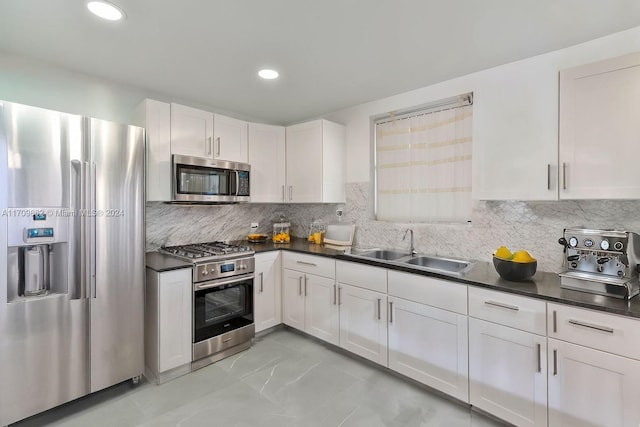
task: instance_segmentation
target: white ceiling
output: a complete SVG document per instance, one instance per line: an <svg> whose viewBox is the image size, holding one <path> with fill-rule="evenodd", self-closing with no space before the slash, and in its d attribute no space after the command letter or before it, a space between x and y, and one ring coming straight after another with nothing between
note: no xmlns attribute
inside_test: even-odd
<svg viewBox="0 0 640 427"><path fill-rule="evenodd" d="M173 97L236 112L238 117L250 117L276 124L290 124L350 106L425 86L483 69L565 47L640 25L640 0L217 0L112 0L126 11L128 19L116 23L99 20L86 10L84 0L1 0L0 5L0 50L37 59L112 81L136 86ZM261 81L255 74L264 65L280 70L281 78L275 81Z"/></svg>

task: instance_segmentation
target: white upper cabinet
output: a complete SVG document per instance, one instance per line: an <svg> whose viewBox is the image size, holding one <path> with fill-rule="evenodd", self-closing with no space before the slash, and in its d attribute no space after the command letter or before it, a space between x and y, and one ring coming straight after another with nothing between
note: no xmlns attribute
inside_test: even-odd
<svg viewBox="0 0 640 427"><path fill-rule="evenodd" d="M554 64L539 58L533 58L484 71L474 88L473 123L473 198L483 200L556 200L558 196L557 175L558 171L557 136L558 71Z"/></svg>
<svg viewBox="0 0 640 427"><path fill-rule="evenodd" d="M286 169L285 154L285 128L281 126L275 126L253 123L249 123L248 129L249 149L249 162L251 166L251 201L259 203L280 203L285 202Z"/></svg>
<svg viewBox="0 0 640 427"><path fill-rule="evenodd" d="M175 154L189 156L213 159L214 148L213 147L213 131L214 117L212 113L178 104L171 103L171 154Z"/></svg>
<svg viewBox="0 0 640 427"><path fill-rule="evenodd" d="M170 104L149 99L145 99L135 110L136 122L146 128L146 201L168 201L171 197L171 126L171 109Z"/></svg>
<svg viewBox="0 0 640 427"><path fill-rule="evenodd" d="M224 116L218 114L214 114L214 131L213 158L223 160L248 163L248 122Z"/></svg>
<svg viewBox="0 0 640 427"><path fill-rule="evenodd" d="M621 199L640 198L640 183L638 179L637 164L640 153L640 85L640 52L561 71L560 76L560 136L559 140L560 174L560 199Z"/></svg>
<svg viewBox="0 0 640 427"><path fill-rule="evenodd" d="M341 203L345 201L346 158L345 131L344 126L324 120L318 120L286 127L286 201L294 203Z"/></svg>

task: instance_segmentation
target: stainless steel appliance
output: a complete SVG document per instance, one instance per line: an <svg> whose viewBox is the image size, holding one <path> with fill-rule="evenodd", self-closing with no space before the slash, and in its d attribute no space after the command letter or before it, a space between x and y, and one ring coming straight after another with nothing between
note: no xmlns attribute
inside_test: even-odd
<svg viewBox="0 0 640 427"><path fill-rule="evenodd" d="M203 203L227 203L246 202L250 201L250 164L177 155L172 155L172 193L174 202Z"/></svg>
<svg viewBox="0 0 640 427"><path fill-rule="evenodd" d="M144 285L144 129L0 101L0 213L0 364L0 425L6 425L66 402L131 378L138 379L144 370L143 317Z"/></svg>
<svg viewBox="0 0 640 427"><path fill-rule="evenodd" d="M221 242L204 243L180 246L164 247L160 251L194 262L193 275L193 339L192 368L196 369L248 348L255 333L253 310L253 288L255 263L253 251L248 247L228 244Z"/></svg>
<svg viewBox="0 0 640 427"><path fill-rule="evenodd" d="M560 274L561 280L561 287L619 298L626 299L636 296L640 290L639 280L640 246L640 236L636 233L625 231L589 229L579 227L565 229L563 235L559 242L565 246L565 258L566 270Z"/></svg>

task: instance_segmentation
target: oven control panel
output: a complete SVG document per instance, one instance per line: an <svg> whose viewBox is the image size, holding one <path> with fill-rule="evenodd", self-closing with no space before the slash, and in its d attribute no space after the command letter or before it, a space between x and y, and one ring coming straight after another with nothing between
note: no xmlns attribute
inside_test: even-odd
<svg viewBox="0 0 640 427"><path fill-rule="evenodd" d="M255 270L255 261L254 257L242 257L240 258L209 262L196 266L194 270L194 282L200 282L226 278L253 273Z"/></svg>

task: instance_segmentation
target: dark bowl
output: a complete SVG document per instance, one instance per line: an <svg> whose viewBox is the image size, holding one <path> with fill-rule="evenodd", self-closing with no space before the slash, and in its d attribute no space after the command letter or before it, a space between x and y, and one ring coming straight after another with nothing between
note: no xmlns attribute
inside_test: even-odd
<svg viewBox="0 0 640 427"><path fill-rule="evenodd" d="M537 261L529 263L520 263L509 260L501 259L493 256L493 264L498 274L504 279L511 281L522 281L528 279L534 275L537 269Z"/></svg>

